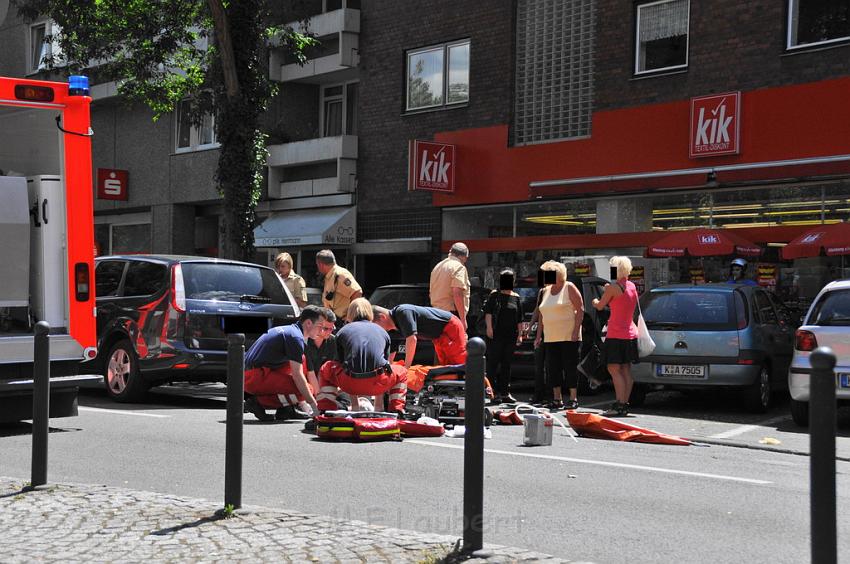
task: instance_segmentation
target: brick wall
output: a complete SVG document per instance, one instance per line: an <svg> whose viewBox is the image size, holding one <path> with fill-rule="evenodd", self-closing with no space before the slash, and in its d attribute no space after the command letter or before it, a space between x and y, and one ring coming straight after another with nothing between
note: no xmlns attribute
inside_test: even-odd
<svg viewBox="0 0 850 564"><path fill-rule="evenodd" d="M396 0L366 0L361 14L360 59L360 111L358 175L358 203L361 211L410 210L431 206L431 194L407 192L407 152L409 139L431 139L436 132L482 127L509 122L512 94L513 39L512 24L513 2L509 0L424 0L416 2L400 2ZM470 100L464 107L405 115L405 51L412 49L464 38L471 39ZM457 159L464 159L462 149Z"/></svg>
<svg viewBox="0 0 850 564"><path fill-rule="evenodd" d="M850 71L850 44L830 48L790 52L785 51L786 34L787 0L719 0L710 2L691 0L690 5L690 22L688 64L687 70L658 76L634 78L635 41L635 3L618 0L597 0L597 26L595 92L595 111L687 99L693 96L735 90L748 90L817 81L847 75Z"/></svg>

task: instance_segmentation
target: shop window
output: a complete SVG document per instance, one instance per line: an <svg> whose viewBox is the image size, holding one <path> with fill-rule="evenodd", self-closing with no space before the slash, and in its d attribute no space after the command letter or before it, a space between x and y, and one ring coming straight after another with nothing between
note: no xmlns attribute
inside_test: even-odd
<svg viewBox="0 0 850 564"><path fill-rule="evenodd" d="M636 61L635 74L683 68L687 66L689 27L689 0L663 0L637 6L636 27Z"/></svg>
<svg viewBox="0 0 850 564"><path fill-rule="evenodd" d="M527 144L590 136L594 87L593 81L596 17L595 2L586 0L525 0L516 4L516 51L514 83L514 122L512 127L514 144Z"/></svg>
<svg viewBox="0 0 850 564"><path fill-rule="evenodd" d="M190 114L188 100L179 103L175 111L176 115L176 152L183 152L199 150L219 147L215 130L215 117L211 114L204 114L199 121L193 121Z"/></svg>
<svg viewBox="0 0 850 564"><path fill-rule="evenodd" d="M56 34L61 30L53 21L45 21L30 25L29 32L28 71L34 73L45 69L51 65L55 66L61 62L61 50L58 43L55 39Z"/></svg>
<svg viewBox="0 0 850 564"><path fill-rule="evenodd" d="M149 253L151 248L151 224L129 224L127 225L111 225L111 254L134 254Z"/></svg>
<svg viewBox="0 0 850 564"><path fill-rule="evenodd" d="M322 128L323 136L357 135L357 127L358 82L339 85L330 86L322 88Z"/></svg>
<svg viewBox="0 0 850 564"><path fill-rule="evenodd" d="M408 52L407 57L407 110L415 110L439 107L468 102L469 96L469 73L470 41L466 40L459 42L435 46Z"/></svg>
<svg viewBox="0 0 850 564"><path fill-rule="evenodd" d="M788 34L787 45L789 49L814 45L850 40L850 0L789 0L788 19Z"/></svg>

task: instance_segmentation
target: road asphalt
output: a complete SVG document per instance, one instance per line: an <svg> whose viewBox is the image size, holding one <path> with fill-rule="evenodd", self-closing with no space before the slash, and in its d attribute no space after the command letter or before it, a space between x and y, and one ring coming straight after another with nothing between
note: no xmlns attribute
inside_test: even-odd
<svg viewBox="0 0 850 564"><path fill-rule="evenodd" d="M265 507L244 507L225 516L221 506L209 501L96 485L74 484L49 484L33 489L20 479L0 477L0 520L2 561L7 564L42 562L231 562L235 560L270 562L355 562L422 563L455 562L481 563L524 562L559 563L570 561L515 547L487 545L478 553L466 556L457 549L459 538L410 531Z"/></svg>

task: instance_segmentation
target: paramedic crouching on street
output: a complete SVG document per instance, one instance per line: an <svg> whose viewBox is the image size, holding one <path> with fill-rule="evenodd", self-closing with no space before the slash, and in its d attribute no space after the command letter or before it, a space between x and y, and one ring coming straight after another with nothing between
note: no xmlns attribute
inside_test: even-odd
<svg viewBox="0 0 850 564"><path fill-rule="evenodd" d="M467 336L460 319L448 312L437 308L402 304L390 310L377 306L373 306L375 322L386 331L397 330L405 339L405 368L409 368L413 362L419 336L432 340L439 364L444 365L465 364L467 355Z"/></svg>
<svg viewBox="0 0 850 564"><path fill-rule="evenodd" d="M375 411L384 411L384 394L389 392L389 411L401 413L404 409L407 386L407 371L399 366L391 366L388 360L390 345L390 337L384 329L373 323L373 312L371 304L364 298L359 298L352 301L347 312L348 323L338 331L336 337L339 361L327 361L320 370L320 392L318 396L318 404L320 411L339 409L337 394L340 389L354 396L375 396Z"/></svg>
<svg viewBox="0 0 850 564"><path fill-rule="evenodd" d="M321 334L329 334L333 329L333 314L325 308L307 305L302 311L298 321L292 325L275 327L264 334L251 346L245 357L245 393L250 394L245 401L246 410L251 412L261 421L293 419L309 419L308 415L295 408L302 402L307 402L314 414L318 414L318 407L303 370L302 360L305 350L305 340ZM266 413L266 408L278 408L275 416Z"/></svg>

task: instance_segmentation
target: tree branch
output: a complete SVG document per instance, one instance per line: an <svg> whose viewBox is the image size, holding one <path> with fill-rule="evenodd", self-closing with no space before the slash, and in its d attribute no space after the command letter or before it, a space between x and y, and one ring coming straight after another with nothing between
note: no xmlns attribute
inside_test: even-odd
<svg viewBox="0 0 850 564"><path fill-rule="evenodd" d="M213 18L222 71L227 97L232 100L240 95L240 89L230 28L226 11L223 4L222 0L207 0Z"/></svg>

